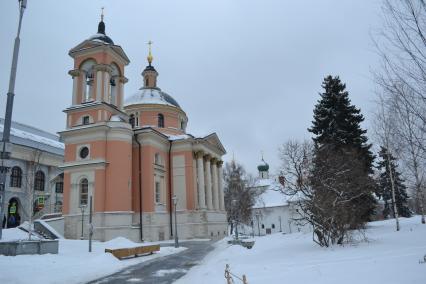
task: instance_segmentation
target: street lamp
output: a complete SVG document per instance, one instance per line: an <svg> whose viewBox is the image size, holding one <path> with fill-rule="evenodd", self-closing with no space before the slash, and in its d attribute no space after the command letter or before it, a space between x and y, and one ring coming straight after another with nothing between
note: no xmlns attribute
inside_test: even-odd
<svg viewBox="0 0 426 284"><path fill-rule="evenodd" d="M174 211L175 223L174 221L175 229L175 248L178 248L179 246L178 240L177 223L177 203L178 199L176 195L173 195L173 199L172 197L174 207Z"/></svg>
<svg viewBox="0 0 426 284"><path fill-rule="evenodd" d="M16 74L17 68L18 58L20 43L20 34L23 15L27 4L27 0L18 0L19 4L19 21L17 35L15 39L9 83L9 87L7 95L7 100L5 117L4 124L3 134L3 138L0 144L0 157L1 161L0 168L0 192L1 196L0 213L0 219L2 223L4 217L6 204L5 197L5 188L7 169L5 160L9 160L11 152L10 139L10 133L12 113ZM0 226L0 240L2 237L2 226Z"/></svg>
<svg viewBox="0 0 426 284"><path fill-rule="evenodd" d="M238 213L236 209L237 203L238 201L235 199L233 199L231 203L232 203L232 207L234 212L233 217L234 217L235 229L236 239L237 241L239 236L238 231L238 220L237 215L239 215L235 213Z"/></svg>
<svg viewBox="0 0 426 284"><path fill-rule="evenodd" d="M257 220L258 230L258 235L260 238L260 222L259 220L260 216L260 212L258 211L256 211L255 215Z"/></svg>
<svg viewBox="0 0 426 284"><path fill-rule="evenodd" d="M84 232L84 212L87 206L86 204L81 204L79 207L81 211L82 215L81 233L80 239L83 240L84 238L83 234Z"/></svg>

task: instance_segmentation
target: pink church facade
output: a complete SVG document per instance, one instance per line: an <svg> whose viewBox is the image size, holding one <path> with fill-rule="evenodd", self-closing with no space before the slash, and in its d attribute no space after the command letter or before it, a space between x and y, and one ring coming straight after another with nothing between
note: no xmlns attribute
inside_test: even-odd
<svg viewBox="0 0 426 284"><path fill-rule="evenodd" d="M63 209L65 220L65 238L88 237L88 207L91 196L93 200L93 230L95 239L106 240L121 236L137 241L146 240L154 241L172 238L174 231L172 197L177 196L177 212L178 234L180 238L220 238L226 235L226 217L222 179L222 157L226 152L217 135L213 133L205 137L196 137L185 132L188 121L186 114L175 100L157 86L158 73L152 65L151 51L148 57L149 64L143 72L143 86L134 94L124 99L125 67L130 61L122 48L105 35L105 24L101 21L96 34L70 50L69 54L74 60L74 68L69 72L73 80L72 105L63 111L68 115L66 129L60 133L65 145ZM82 207L85 211L82 217Z"/></svg>

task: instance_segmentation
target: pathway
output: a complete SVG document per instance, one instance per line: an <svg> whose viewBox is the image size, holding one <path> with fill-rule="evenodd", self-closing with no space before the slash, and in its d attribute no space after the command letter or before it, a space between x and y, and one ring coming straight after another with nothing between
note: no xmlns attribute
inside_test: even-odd
<svg viewBox="0 0 426 284"><path fill-rule="evenodd" d="M181 243L181 246L188 248L188 249L182 252L175 254L155 259L132 266L116 273L93 281L88 283L94 284L121 283L140 283L149 284L153 283L158 284L165 284L172 283L184 275L193 266L198 264L203 259L205 255L213 249L213 241L189 241ZM170 246L170 244L166 244L163 246Z"/></svg>

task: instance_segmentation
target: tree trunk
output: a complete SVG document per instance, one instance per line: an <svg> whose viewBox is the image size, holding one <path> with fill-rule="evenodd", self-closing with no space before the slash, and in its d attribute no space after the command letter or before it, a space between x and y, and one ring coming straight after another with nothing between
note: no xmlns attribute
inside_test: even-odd
<svg viewBox="0 0 426 284"><path fill-rule="evenodd" d="M392 170L391 166L391 162L390 157L389 150L387 150L387 154L388 166L389 174L391 182L392 200L394 215L394 216L396 223L396 231L399 231L400 229L398 214L395 197L395 187Z"/></svg>

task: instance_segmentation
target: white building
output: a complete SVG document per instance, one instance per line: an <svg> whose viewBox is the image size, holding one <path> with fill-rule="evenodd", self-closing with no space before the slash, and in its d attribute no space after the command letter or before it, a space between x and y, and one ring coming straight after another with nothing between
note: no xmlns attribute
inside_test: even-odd
<svg viewBox="0 0 426 284"><path fill-rule="evenodd" d="M11 159L6 161L8 170L5 187L6 210L3 225L9 227L15 227L19 225L23 222L29 220L30 214L32 214L34 219L41 217L42 215L56 212L60 213L62 209L63 193L63 175L58 166L63 163L64 151L64 145L60 142L58 136L30 126L12 121L10 138L12 145ZM0 137L3 137L4 119L0 118Z"/></svg>
<svg viewBox="0 0 426 284"><path fill-rule="evenodd" d="M262 159L262 164L258 166L259 176L253 189L259 192L260 194L256 203L253 207L252 215L252 228L254 235L265 235L280 232L284 233L305 232L311 231L310 226L301 224L294 220L300 217L297 204L292 197L284 195L281 191L282 187L278 181L269 177L269 165Z"/></svg>

